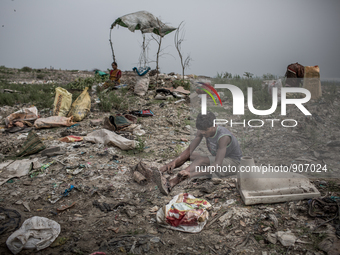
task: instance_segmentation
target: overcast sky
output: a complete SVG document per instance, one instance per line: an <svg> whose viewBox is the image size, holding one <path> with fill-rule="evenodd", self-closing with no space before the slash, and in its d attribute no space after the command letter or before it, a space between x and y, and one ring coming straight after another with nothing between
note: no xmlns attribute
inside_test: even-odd
<svg viewBox="0 0 340 255"><path fill-rule="evenodd" d="M321 78L340 78L340 35L339 31L340 19L340 0L241 0L237 1L217 0L208 1L198 0L174 0L170 1L152 0L129 0L125 1L103 0L0 0L0 65L18 68L25 66L36 68L51 67L65 69L90 70L94 69L107 70L112 62L112 56L109 41L110 25L120 16L142 10L148 11L169 25L177 27L181 21L185 22L185 40L182 46L183 55L189 54L193 60L186 74L206 75L213 77L218 73L225 72L242 75L245 71L253 73L258 76L268 73L283 75L288 64L298 62L304 65L319 65ZM112 29L112 38L119 69L130 70L137 65L141 49L142 35L139 30L133 33L122 27ZM163 38L164 54L160 60L161 72L167 73L172 72L181 73L181 68L178 55L174 47L174 31ZM150 44L149 59L154 61L157 46L154 41ZM155 69L155 62L150 62L150 68Z"/></svg>

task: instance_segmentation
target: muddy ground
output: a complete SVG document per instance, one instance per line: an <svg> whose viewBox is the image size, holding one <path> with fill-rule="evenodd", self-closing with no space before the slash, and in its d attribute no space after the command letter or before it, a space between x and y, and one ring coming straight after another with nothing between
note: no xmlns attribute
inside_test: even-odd
<svg viewBox="0 0 340 255"><path fill-rule="evenodd" d="M257 165L319 164L327 167L327 171L306 173L322 195L334 199L318 207L312 208L308 200L246 206L236 188L236 176L225 179L198 179L185 181L174 188L168 196L163 195L150 179L146 185L137 184L132 178L133 168L141 161L150 167L163 165L185 148L192 137L193 129L187 127L191 122L190 104L183 102L175 104L175 100L165 101L165 106L161 107L161 101L155 101L149 98L151 94L142 98L136 97L136 110L151 109L155 115L151 117L138 118L138 122L146 132L144 152L132 151L123 151L118 148L82 142L76 143L64 143L57 140L62 137L61 132L68 130L75 134L86 134L104 127L102 123L98 126L91 125L91 121L103 118L117 112L105 113L99 111L95 104L96 94L91 95L93 101L91 113L75 127L69 129L64 128L41 129L36 131L47 147L60 146L64 154L53 158L42 157L40 152L26 158L38 158L41 164L56 161L39 175L16 178L0 186L0 207L17 211L20 215L20 227L24 220L36 216L42 216L58 222L62 229L56 242L42 251L23 250L20 254L90 254L97 251L101 251L107 254L309 254L340 254L335 251L339 246L336 235L340 222L337 218L333 220L338 212L336 201L340 194L340 183L338 179L340 140L339 100L338 96L330 103L327 88L323 88L324 95L322 99L309 101L305 106L314 115L305 117L295 106L288 106L287 118L274 113L261 119L295 119L299 124L293 128L282 127L278 121L273 129L268 121L262 128L243 127L243 125L227 126L238 138L244 155L253 157ZM176 194L187 192L199 198L204 198L212 204L209 221L200 233L194 234L180 232L159 226L156 221L156 210L167 204ZM17 151L25 140L21 133L12 133L0 132L0 153L5 157L11 155ZM86 72L47 70L43 82L60 80L69 82L80 76L91 76L94 72ZM14 226L4 231L0 236L0 254L10 254L5 241L14 231ZM289 230L295 237L292 246L284 246L276 235ZM2 107L0 113L3 118L25 105L19 105L14 107ZM129 72L124 72L122 82L133 86L133 75ZM82 165L82 171L75 175L67 171L66 166ZM10 77L15 82L27 82L36 78L23 76ZM71 186L75 186L67 195L53 204L52 201ZM224 109L231 112L232 100L226 98L223 102ZM229 220L223 221L219 218L231 211ZM2 213L0 224L7 222L9 218ZM137 139L132 133L124 133L126 137ZM48 110L39 114L43 117L50 116ZM218 117L226 119L221 111L216 111ZM61 211L62 207L74 204L71 208ZM99 209L103 203L109 204L110 207ZM240 122L243 118L239 117L232 119ZM198 149L206 153L204 145ZM174 175L183 168L174 171Z"/></svg>

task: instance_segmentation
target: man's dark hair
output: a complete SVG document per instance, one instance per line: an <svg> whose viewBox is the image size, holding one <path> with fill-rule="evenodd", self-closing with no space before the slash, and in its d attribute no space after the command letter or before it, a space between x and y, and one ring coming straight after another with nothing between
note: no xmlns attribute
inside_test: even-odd
<svg viewBox="0 0 340 255"><path fill-rule="evenodd" d="M213 112L208 111L206 115L201 115L203 114L199 113L196 120L196 128L199 130L206 130L214 125L214 119L216 119L216 117Z"/></svg>

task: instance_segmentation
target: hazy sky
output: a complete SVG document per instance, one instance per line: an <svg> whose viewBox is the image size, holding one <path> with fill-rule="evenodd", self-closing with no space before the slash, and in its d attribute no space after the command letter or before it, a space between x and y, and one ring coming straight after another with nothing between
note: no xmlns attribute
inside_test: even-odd
<svg viewBox="0 0 340 255"><path fill-rule="evenodd" d="M232 0L214 0L210 1L196 0L174 0L170 1L154 0L128 0L124 1L104 0L0 0L0 65L18 68L25 66L36 68L52 67L66 69L91 70L95 68L105 70L110 67L112 56L109 41L110 25L120 16L142 10L150 12L167 24L177 27L181 21L185 21L185 39L182 49L184 55L190 54L193 60L186 74L192 74L214 76L218 73L229 72L242 75L246 70L258 76L268 73L283 75L288 64L298 62L304 65L319 65L322 78L340 78L340 37L339 33L340 17L340 0L334 0ZM112 38L118 65L121 70L130 70L137 65L141 49L142 35L139 30L133 33L122 27L112 29ZM174 31L164 37L163 44L165 54L160 60L161 72L181 72L179 58L174 46ZM154 61L157 46L154 42L150 44L149 58ZM155 62L150 62L151 69L155 68Z"/></svg>

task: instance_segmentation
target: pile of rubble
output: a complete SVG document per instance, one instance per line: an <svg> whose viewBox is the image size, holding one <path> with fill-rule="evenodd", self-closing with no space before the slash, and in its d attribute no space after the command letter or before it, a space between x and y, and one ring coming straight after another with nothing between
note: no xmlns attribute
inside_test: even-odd
<svg viewBox="0 0 340 255"><path fill-rule="evenodd" d="M26 248L34 248L48 254L89 254L97 252L108 254L128 253L133 254L284 254L337 254L339 250L339 208L340 187L338 179L310 178L321 194L321 198L272 204L245 206L237 188L236 176L226 179L191 179L178 184L167 197L161 194L159 188L145 171L160 167L184 150L189 144L193 127L189 125L192 121L190 117L189 92L182 88L173 88L172 83L183 78L174 74L169 75L159 74L161 88L156 88L136 100L137 110L149 109L153 115L147 117L139 116L136 124L144 131L144 141L139 141L134 129L107 130L103 120L117 114L100 112L93 101L96 95L92 93L92 109L83 120L67 126L38 129L27 126L15 132L6 132L5 122L1 125L0 172L0 253L9 253L9 247L18 246L17 230L23 235L37 231L33 228L37 223L49 225L43 229L50 231L38 237L42 240L48 235L47 246L21 244L22 254L32 253ZM240 141L244 155L252 156L258 164L284 164L297 162L327 165L328 169L336 176L338 161L338 138L340 133L333 119L336 114L335 108L324 108L322 102L311 101L308 107L314 116L306 117L293 107L288 108L289 114L299 121L299 127L295 129L280 127L274 129L269 125L261 129L239 126L230 128ZM193 234L166 227L158 222L159 212L178 195L188 193L209 203L209 216L200 232ZM22 150L32 129L46 148L23 158L12 157ZM92 139L93 133L106 130L127 140L113 139L111 143ZM0 122L20 108L28 108L27 104L14 107L0 107ZM122 83L132 85L136 76L133 72L123 72ZM318 129L318 141L324 141L317 146L310 142L311 136L310 126ZM114 143L118 141L134 141L134 146L126 150ZM40 109L39 118L49 118L52 114L51 109ZM223 100L223 109L231 109L232 101ZM136 148L137 142L143 143L142 153ZM189 164L185 164L182 168L174 171L172 177ZM160 101L170 96L176 99ZM150 84L154 82L155 77L151 76ZM203 144L199 151L206 151ZM239 115L235 121L242 120ZM142 163L145 170L139 168ZM18 250L10 248L13 253Z"/></svg>

